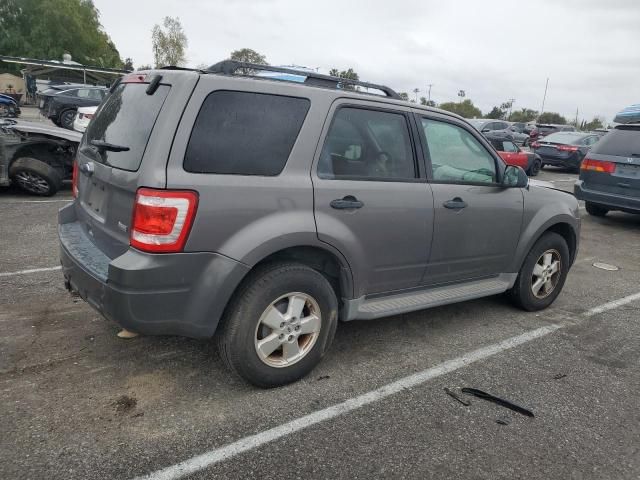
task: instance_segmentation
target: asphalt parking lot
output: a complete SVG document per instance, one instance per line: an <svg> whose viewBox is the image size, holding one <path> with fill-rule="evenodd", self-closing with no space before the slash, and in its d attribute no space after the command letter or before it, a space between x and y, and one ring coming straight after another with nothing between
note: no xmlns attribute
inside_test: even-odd
<svg viewBox="0 0 640 480"><path fill-rule="evenodd" d="M116 338L118 329L65 291L59 269L56 224L57 210L71 198L68 188L53 198L39 199L12 191L0 193L2 254L0 264L0 479L33 479L178 478L183 474L190 478L503 478L638 479L640 468L640 217L614 212L601 219L584 214L580 252L561 295L549 310L531 314L516 309L500 296L373 321L340 324L331 352L307 379L283 388L258 391L226 372L211 342L169 337ZM535 412L533 419L486 401L459 394L472 404L464 406L443 392L445 386L456 392L463 387L477 388L508 399ZM546 168L539 177L571 192L576 175ZM615 271L596 269L595 261L620 267Z"/></svg>

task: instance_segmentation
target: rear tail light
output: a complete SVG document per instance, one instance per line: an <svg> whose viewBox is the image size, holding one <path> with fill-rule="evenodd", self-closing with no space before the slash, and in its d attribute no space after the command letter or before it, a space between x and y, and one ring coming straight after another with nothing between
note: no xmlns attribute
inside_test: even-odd
<svg viewBox="0 0 640 480"><path fill-rule="evenodd" d="M194 219L198 201L198 194L192 191L160 190L145 188L140 188L137 192L134 208L130 238L130 245L142 251L157 253L170 253L182 251L185 244Z"/></svg>
<svg viewBox="0 0 640 480"><path fill-rule="evenodd" d="M560 145L556 147L559 151L575 152L579 149L578 148L577 146L564 145Z"/></svg>
<svg viewBox="0 0 640 480"><path fill-rule="evenodd" d="M148 83L146 74L132 73L131 73L122 77L122 79L120 83L124 84L127 83Z"/></svg>
<svg viewBox="0 0 640 480"><path fill-rule="evenodd" d="M77 199L78 193L78 164L77 159L74 159L73 163L72 176L72 196Z"/></svg>
<svg viewBox="0 0 640 480"><path fill-rule="evenodd" d="M614 162L602 161L585 158L581 164L581 170L601 172L610 174L614 172L616 168L616 164Z"/></svg>

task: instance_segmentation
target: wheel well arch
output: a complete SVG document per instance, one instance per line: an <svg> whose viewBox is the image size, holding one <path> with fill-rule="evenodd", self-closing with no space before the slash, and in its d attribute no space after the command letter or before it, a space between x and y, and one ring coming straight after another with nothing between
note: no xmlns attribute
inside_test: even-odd
<svg viewBox="0 0 640 480"><path fill-rule="evenodd" d="M252 271L261 266L268 263L294 261L308 266L319 272L325 276L335 291L339 303L343 297L350 297L353 290L353 282L351 270L346 261L333 252L318 246L312 246L304 245L281 249L268 255L258 262L252 267Z"/></svg>
<svg viewBox="0 0 640 480"><path fill-rule="evenodd" d="M576 234L574 230L570 224L566 223L557 223L548 227L538 238L540 238L544 233L549 232L553 232L558 234L564 238L567 243L569 249L570 257L570 264L573 264L577 251L577 241Z"/></svg>

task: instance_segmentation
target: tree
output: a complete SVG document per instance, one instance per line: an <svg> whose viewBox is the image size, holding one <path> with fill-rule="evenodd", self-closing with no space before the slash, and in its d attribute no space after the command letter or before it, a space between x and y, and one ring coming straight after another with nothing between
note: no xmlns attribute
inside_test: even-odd
<svg viewBox="0 0 640 480"><path fill-rule="evenodd" d="M341 71L335 68L332 68L329 73L332 76L351 80L358 81L360 76L351 68ZM343 88L353 90L354 86L348 83L343 84Z"/></svg>
<svg viewBox="0 0 640 480"><path fill-rule="evenodd" d="M231 52L230 59L236 61L241 62L258 64L263 65L269 65L266 60L266 56L260 54L254 50L247 48L243 48L238 50Z"/></svg>
<svg viewBox="0 0 640 480"><path fill-rule="evenodd" d="M526 123L532 121L536 119L538 115L538 111L531 109L526 108L522 108L521 110L513 112L511 116L510 120L514 122L519 122Z"/></svg>
<svg viewBox="0 0 640 480"><path fill-rule="evenodd" d="M563 124L561 125L567 124L567 120L562 116L558 113L554 112L545 112L539 116L538 121L539 123L552 124Z"/></svg>
<svg viewBox="0 0 640 480"><path fill-rule="evenodd" d="M146 64L148 65L141 65L135 69L140 71L143 70L149 70L153 69L152 65Z"/></svg>
<svg viewBox="0 0 640 480"><path fill-rule="evenodd" d="M121 68L123 64L118 51L99 21L99 12L90 0L3 0L0 3L0 51L3 55L61 60L63 53L70 53L74 61L87 65L115 68ZM19 69L18 65L8 68L15 72Z"/></svg>
<svg viewBox="0 0 640 480"><path fill-rule="evenodd" d="M407 92L399 92L399 95L402 100L407 101L409 100L409 96Z"/></svg>
<svg viewBox="0 0 640 480"><path fill-rule="evenodd" d="M124 64L123 68L126 70L132 71L134 70L133 61L130 57L127 57L124 62Z"/></svg>
<svg viewBox="0 0 640 480"><path fill-rule="evenodd" d="M600 129L604 128L604 125L602 119L598 117L594 117L590 122L583 122L582 127L581 125L581 130L587 131L591 131L596 129Z"/></svg>
<svg viewBox="0 0 640 480"><path fill-rule="evenodd" d="M496 106L493 107L493 108L485 117L489 119L501 119L505 116L505 111Z"/></svg>
<svg viewBox="0 0 640 480"><path fill-rule="evenodd" d="M152 34L152 42L155 65L156 69L165 66L184 66L186 63L186 50L188 43L187 38L182 28L179 18L175 18L166 16L163 21L163 27L157 24L153 27Z"/></svg>
<svg viewBox="0 0 640 480"><path fill-rule="evenodd" d="M426 106L435 107L436 105L435 101L431 100L427 100L427 98L425 97L420 97L420 104Z"/></svg>
<svg viewBox="0 0 640 480"><path fill-rule="evenodd" d="M440 104L439 108L455 113L462 116L466 118L478 118L482 117L482 111L476 107L470 99L466 99L461 102L446 102Z"/></svg>

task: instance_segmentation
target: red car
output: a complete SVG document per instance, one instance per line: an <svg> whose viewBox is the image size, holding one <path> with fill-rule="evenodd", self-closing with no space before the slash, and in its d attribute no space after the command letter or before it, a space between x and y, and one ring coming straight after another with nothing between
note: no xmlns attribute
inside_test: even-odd
<svg viewBox="0 0 640 480"><path fill-rule="evenodd" d="M517 146L514 142L504 137L496 136L488 136L487 138L492 145L497 151L500 157L509 165L519 166L524 169L529 176L537 176L542 166L542 161L541 157L534 153L523 150Z"/></svg>

